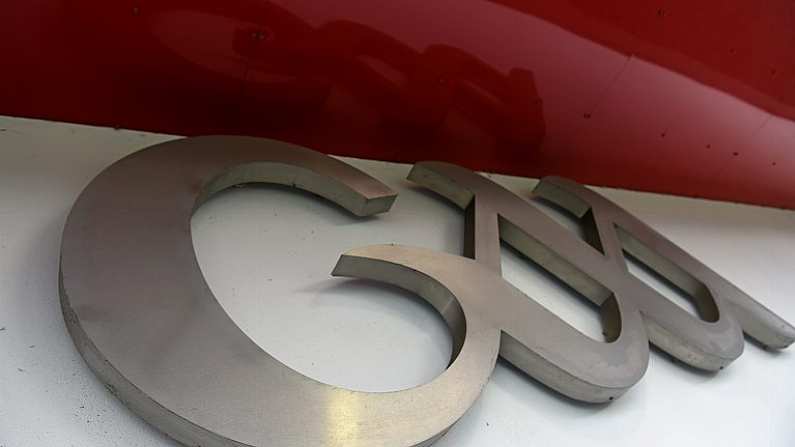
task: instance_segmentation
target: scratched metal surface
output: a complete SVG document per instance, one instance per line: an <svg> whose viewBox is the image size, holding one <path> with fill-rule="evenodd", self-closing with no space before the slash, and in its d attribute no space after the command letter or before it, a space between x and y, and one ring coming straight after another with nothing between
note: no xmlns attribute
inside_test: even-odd
<svg viewBox="0 0 795 447"><path fill-rule="evenodd" d="M355 389L378 391L401 389L429 381L444 368L452 346L443 321L418 299L374 284L334 279L327 275L340 253L352 247L371 243L396 242L458 253L462 250L463 213L445 202L406 184L407 165L349 160L401 193L391 213L361 224L326 203L286 189L263 187L234 189L207 202L192 219L197 256L210 285L226 310L252 339L288 365L318 380ZM0 117L0 207L0 445L161 446L174 445L129 412L97 382L75 350L65 330L59 308L56 275L61 230L67 212L82 187L106 165L135 150L171 137L159 135ZM795 391L789 381L795 371L795 353L770 354L748 344L745 354L719 375L696 373L653 351L646 378L611 406L583 406L561 398L501 362L477 405L436 446L514 446L542 443L613 445L719 444L724 445L793 445L795 432L786 416L795 410ZM795 258L795 212L612 190L600 190L785 318L795 321L795 279L789 272ZM598 315L508 249L503 249L503 272L510 281L587 334L599 337ZM495 179L515 192L528 192L535 181L495 175ZM280 249L281 262L267 254Z"/></svg>

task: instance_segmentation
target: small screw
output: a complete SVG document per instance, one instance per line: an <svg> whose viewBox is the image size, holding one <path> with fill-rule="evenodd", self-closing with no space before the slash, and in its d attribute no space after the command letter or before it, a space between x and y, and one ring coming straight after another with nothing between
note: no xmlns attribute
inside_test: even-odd
<svg viewBox="0 0 795 447"><path fill-rule="evenodd" d="M253 39L262 41L263 40L268 40L270 39L270 35L267 31L263 31L259 30L252 33L252 37Z"/></svg>

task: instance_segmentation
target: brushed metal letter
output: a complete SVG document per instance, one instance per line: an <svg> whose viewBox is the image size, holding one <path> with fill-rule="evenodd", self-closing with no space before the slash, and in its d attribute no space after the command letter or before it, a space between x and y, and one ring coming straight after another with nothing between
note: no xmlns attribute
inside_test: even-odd
<svg viewBox="0 0 795 447"><path fill-rule="evenodd" d="M701 369L720 369L742 353L742 329L769 346L786 347L795 337L792 327L635 218L592 191L567 180L552 178L542 181L535 193L590 221L588 242L581 240L532 205L485 178L463 168L441 163L417 163L409 178L441 194L467 210L466 257L397 245L380 245L353 249L341 256L332 274L373 279L402 287L424 297L442 316L453 334L453 355L448 369L428 384L397 392L375 393L352 391L320 383L285 366L254 343L230 319L206 285L195 257L190 234L190 216L213 193L242 182L269 182L305 189L339 204L358 217L388 211L396 194L378 181L344 163L308 149L265 139L238 137L200 137L167 142L130 155L106 169L86 187L71 210L63 235L59 281L62 306L67 327L80 353L106 386L140 416L173 438L187 445L228 446L428 447L443 435L477 399L500 355L555 390L581 401L600 402L616 399L643 376L648 362L648 339L682 360ZM600 306L608 342L591 340L505 281L500 274L500 237ZM632 255L699 299L708 321L698 320L628 273L624 252Z"/></svg>
<svg viewBox="0 0 795 447"><path fill-rule="evenodd" d="M337 203L361 217L389 210L396 194L378 181L340 161L307 149L265 139L238 137L198 137L167 142L139 151L110 166L93 180L81 194L68 217L63 236L60 269L61 301L67 327L78 349L96 375L133 411L174 439L191 446L247 446L404 447L429 445L451 427L478 397L494 367L499 348L499 333L484 319L464 309L479 297L444 277L440 279L403 269L358 272L347 257L337 268L338 274L376 277L414 291L432 303L447 321L456 340L454 358L447 370L429 383L400 392L380 393L357 392L319 383L285 366L254 343L232 321L209 290L196 260L190 233L190 218L195 208L216 191L242 182L270 182L305 189ZM426 258L434 263L438 255Z"/></svg>
<svg viewBox="0 0 795 447"><path fill-rule="evenodd" d="M646 343L646 333L651 342L687 364L706 370L722 369L741 354L743 349L742 331L770 347L783 348L795 341L795 329L790 325L642 222L602 196L569 180L554 178L542 179L535 191L537 195L553 202L591 223L588 227L589 241L584 241L552 219L535 206L486 178L459 166L435 162L416 163L408 178L438 193L467 211L468 232L467 255L489 267L492 271L499 272L499 242L501 238L601 307L609 335L621 334ZM623 251L628 252L694 297L707 321L694 317L628 272ZM626 323L635 321L635 312L639 312L645 324L645 333ZM544 383L575 398L557 383L541 378ZM515 362L511 352L501 352L510 361ZM524 368L520 361L518 366L533 375L535 371Z"/></svg>

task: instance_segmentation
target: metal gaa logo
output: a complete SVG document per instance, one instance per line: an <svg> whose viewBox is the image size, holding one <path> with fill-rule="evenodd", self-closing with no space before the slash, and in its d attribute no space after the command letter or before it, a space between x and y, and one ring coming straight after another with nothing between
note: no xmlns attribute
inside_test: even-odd
<svg viewBox="0 0 795 447"><path fill-rule="evenodd" d="M237 184L253 182L277 183L307 190L339 204L359 217L388 211L397 195L382 183L343 162L311 150L270 140L241 137L199 137L166 142L128 156L103 171L82 193L71 211L64 231L60 271L61 300L68 329L83 357L108 388L136 413L174 439L191 446L428 446L444 434L472 405L488 381L498 355L556 391L579 401L606 402L618 398L643 377L648 362L649 341L691 367L714 371L724 368L743 353L743 332L770 348L785 348L795 340L795 328L617 205L583 186L561 178L543 178L534 193L582 218L588 233L584 241L526 201L484 177L454 165L432 162L416 163L408 179L435 192L466 210L466 256L460 256L407 246L384 245L355 248L340 256L333 275L367 278L400 286L423 297L442 315L454 337L453 359L446 371L427 384L398 392L378 393L351 391L317 382L285 366L256 345L233 323L208 288L195 258L190 231L191 213L215 192ZM599 306L608 342L598 342L582 334L501 278L500 239L505 241ZM697 319L627 272L624 254L628 253L694 297L703 319Z"/></svg>

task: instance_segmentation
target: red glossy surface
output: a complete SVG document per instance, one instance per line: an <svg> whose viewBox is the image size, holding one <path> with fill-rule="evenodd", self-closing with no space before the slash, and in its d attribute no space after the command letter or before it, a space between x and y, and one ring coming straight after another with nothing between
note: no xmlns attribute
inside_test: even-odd
<svg viewBox="0 0 795 447"><path fill-rule="evenodd" d="M795 3L787 0L686 2L681 0L655 2L609 1L458 0L454 1L398 0L389 2L293 0L288 1L86 0L18 0L4 6L0 31L0 113L185 134L232 133L276 137L330 153L399 161L442 159L483 170L533 176L558 174L588 183L795 208L795 17Z"/></svg>

